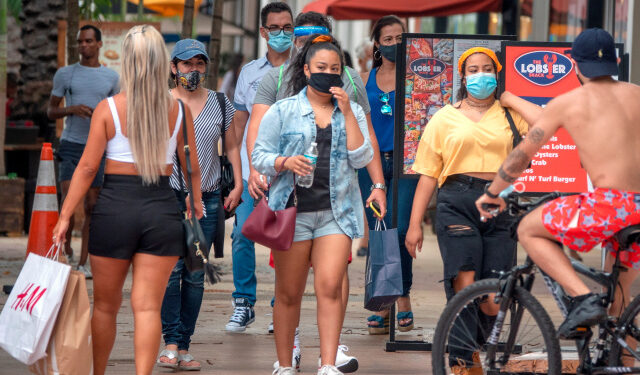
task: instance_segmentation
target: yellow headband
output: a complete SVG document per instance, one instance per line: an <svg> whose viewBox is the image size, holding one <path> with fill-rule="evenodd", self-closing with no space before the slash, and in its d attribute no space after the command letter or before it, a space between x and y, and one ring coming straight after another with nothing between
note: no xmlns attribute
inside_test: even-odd
<svg viewBox="0 0 640 375"><path fill-rule="evenodd" d="M462 67L467 58L473 54L478 53L482 53L486 55L493 60L496 65L497 72L495 73L502 71L502 66L498 60L497 56L496 56L495 52L490 49L483 47L474 47L465 51L460 57L458 61L458 70L461 75L463 74Z"/></svg>

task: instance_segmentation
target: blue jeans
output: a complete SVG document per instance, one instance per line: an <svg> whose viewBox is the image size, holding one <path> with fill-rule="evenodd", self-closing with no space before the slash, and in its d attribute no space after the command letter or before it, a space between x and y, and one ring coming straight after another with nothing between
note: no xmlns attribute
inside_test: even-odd
<svg viewBox="0 0 640 375"><path fill-rule="evenodd" d="M400 179L398 183L398 213L398 218L397 223L401 260L403 283L403 297L408 296L412 285L412 257L408 252L405 245L405 240L409 225L413 200L418 180L416 179ZM387 213L385 216L384 221L387 227L391 229L393 208L392 188L393 168L393 157L387 158L381 152L381 160L384 178L384 182L387 187ZM370 189L372 182L366 168L358 170L358 177L363 203L366 201L370 194ZM365 211L370 231L374 229L376 220L371 209L365 207Z"/></svg>
<svg viewBox="0 0 640 375"><path fill-rule="evenodd" d="M194 332L202 301L204 289L204 271L189 272L186 268L183 259L179 259L170 276L164 297L161 310L162 329L165 345L176 344L179 350L188 350L191 338ZM213 192L202 192L202 200L205 206L207 215L199 220L204 235L212 244L214 239L217 225L217 211L220 207L220 192L217 190ZM185 202L178 197L178 202L181 210L185 210Z"/></svg>
<svg viewBox="0 0 640 375"><path fill-rule="evenodd" d="M243 179L243 189L242 198L243 202L236 208L236 214L233 231L231 236L232 240L232 248L233 278L235 290L232 294L233 298L247 298L252 306L256 304L256 295L257 281L255 273L256 264L255 255L255 244L241 233L241 229L244 223L253 210L254 206L254 200L249 194L247 181Z"/></svg>

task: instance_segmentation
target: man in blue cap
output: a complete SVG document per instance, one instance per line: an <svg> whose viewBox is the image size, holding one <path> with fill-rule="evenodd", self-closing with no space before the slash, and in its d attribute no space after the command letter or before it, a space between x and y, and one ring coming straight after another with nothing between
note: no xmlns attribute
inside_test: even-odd
<svg viewBox="0 0 640 375"><path fill-rule="evenodd" d="M518 237L528 254L539 267L560 284L572 298L568 315L557 331L561 339L579 338L586 330L581 328L595 325L608 315L600 296L591 292L574 270L558 242L578 251L588 251L600 242L609 252L607 263L610 268L619 245L612 236L623 228L640 223L640 149L637 144L640 137L640 108L637 104L640 97L640 86L618 81L612 77L618 75L618 60L612 35L601 29L589 29L582 32L574 41L570 52L581 86L550 101L523 142L511 152L499 170L498 175L476 203L481 215L489 219L497 213L481 209L481 203L499 204L502 211L506 203L497 195L516 180L539 149L562 127L566 129L575 142L583 166L595 187L591 192L558 198L535 209L522 220L518 228ZM609 312L619 314L630 299L629 288L640 268L640 246L635 244L620 259L629 271L620 273L620 284Z"/></svg>

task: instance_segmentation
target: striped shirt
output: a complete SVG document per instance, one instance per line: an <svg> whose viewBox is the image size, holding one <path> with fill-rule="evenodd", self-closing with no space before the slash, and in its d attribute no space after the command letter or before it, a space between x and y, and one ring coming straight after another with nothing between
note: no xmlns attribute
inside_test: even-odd
<svg viewBox="0 0 640 375"><path fill-rule="evenodd" d="M211 90L207 90L208 94L204 107L194 120L197 155L201 173L201 188L202 192L212 192L218 189L220 184L220 159L218 153L218 141L221 135L223 116L215 92ZM178 171L178 167L176 155L174 155L174 161L173 172L170 178L170 184L173 189L180 190L180 185ZM229 129L235 110L231 103L225 95L226 118L225 131ZM187 187L186 183L183 178L185 192Z"/></svg>

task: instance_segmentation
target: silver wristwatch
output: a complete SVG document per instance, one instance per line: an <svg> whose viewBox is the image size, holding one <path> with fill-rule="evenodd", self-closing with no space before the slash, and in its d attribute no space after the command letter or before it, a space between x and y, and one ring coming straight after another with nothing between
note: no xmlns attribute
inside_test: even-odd
<svg viewBox="0 0 640 375"><path fill-rule="evenodd" d="M384 191L385 193L387 190L387 188L385 184L381 183L376 183L371 185L370 189L371 193L374 189L380 189Z"/></svg>

